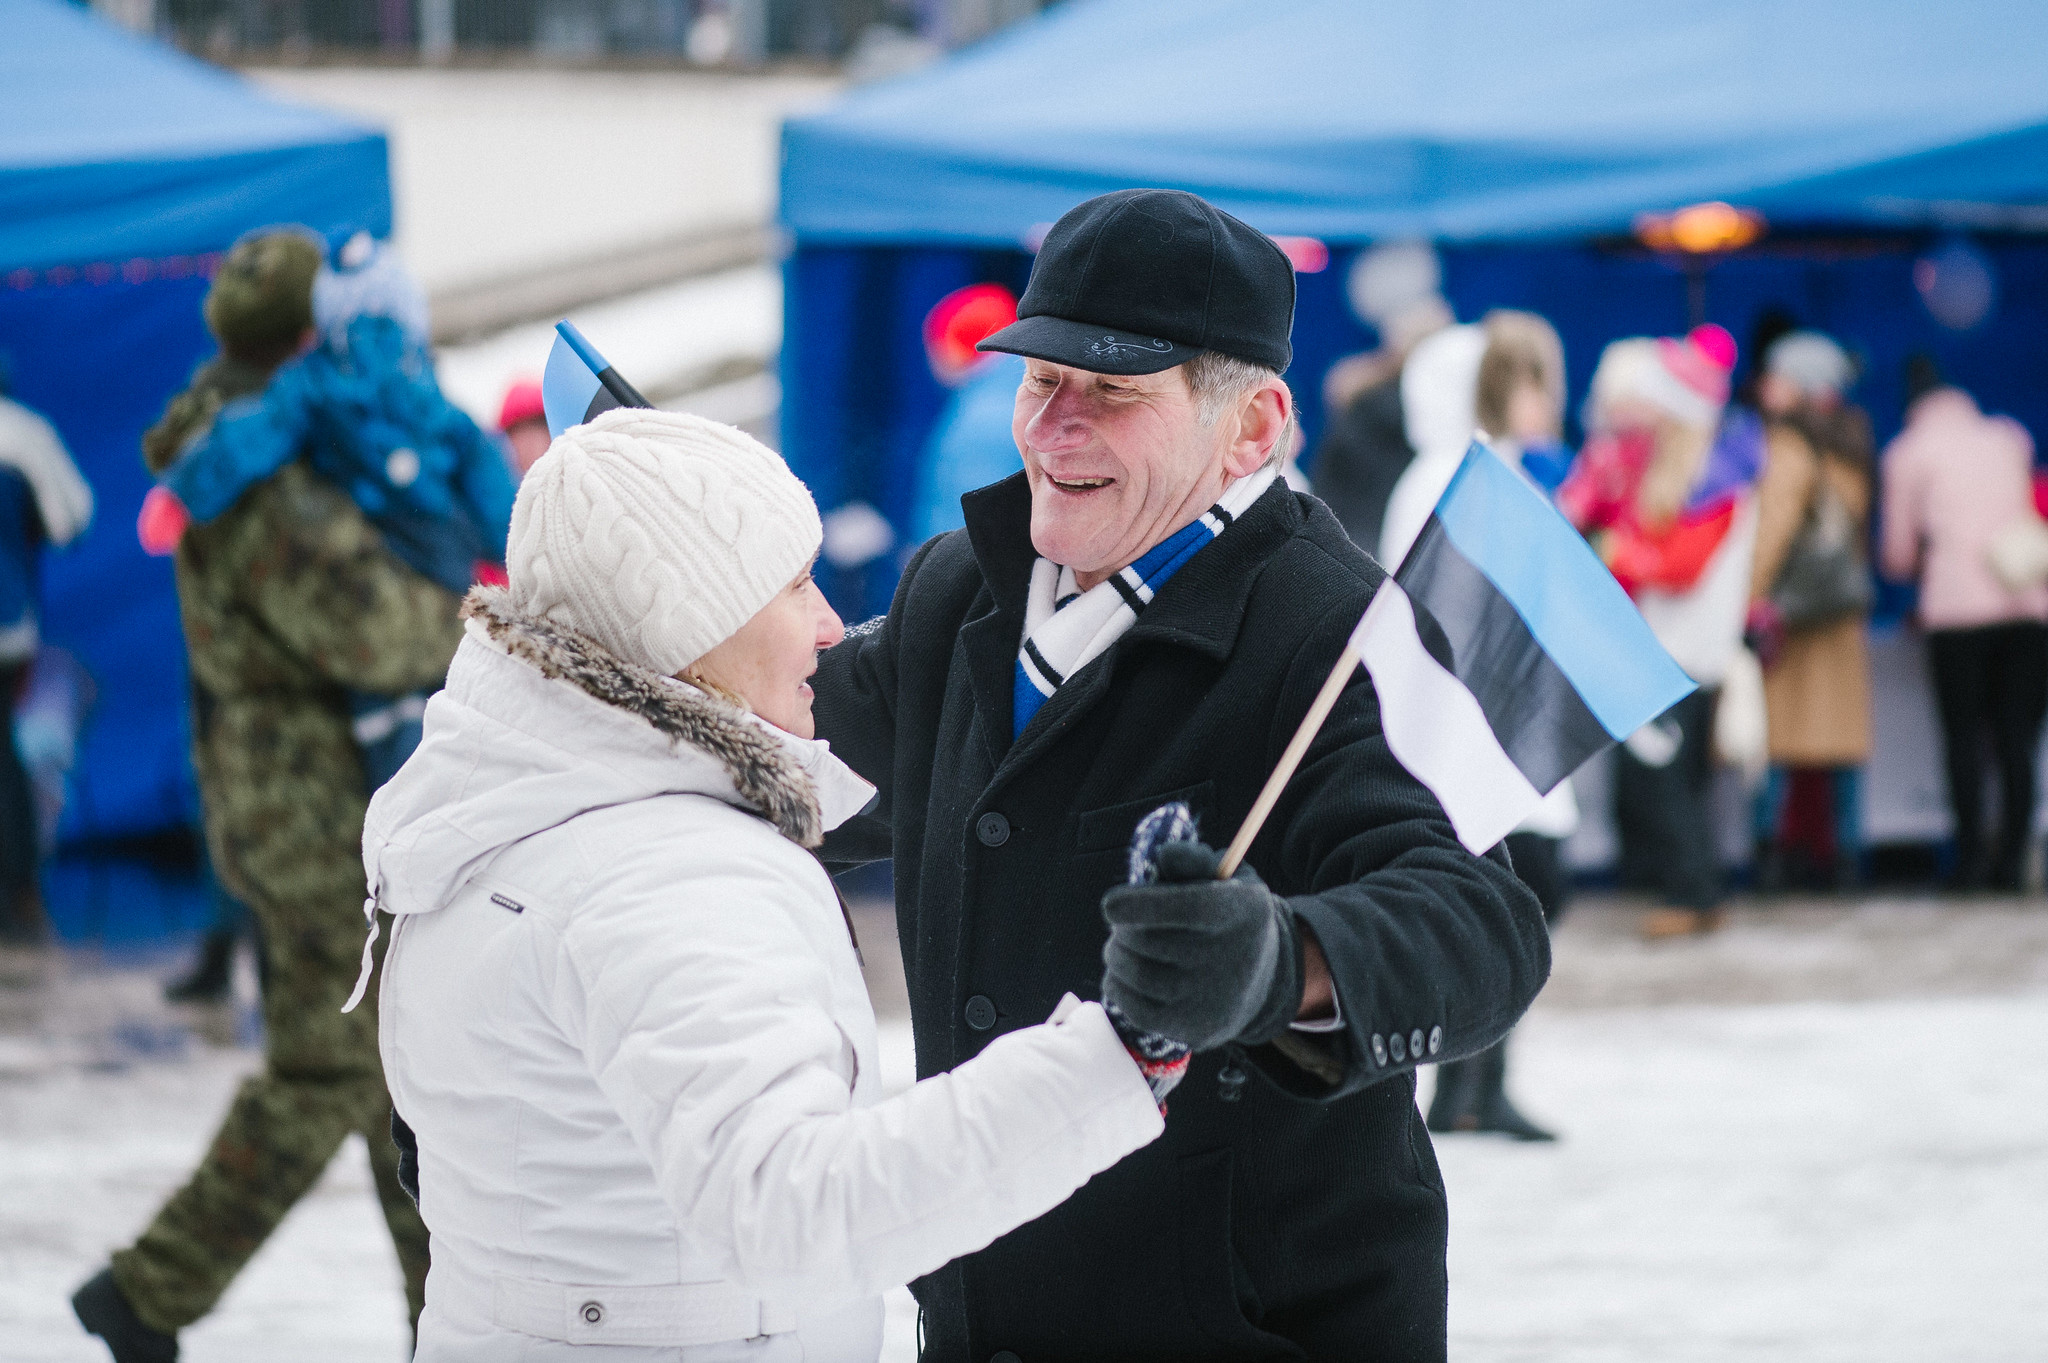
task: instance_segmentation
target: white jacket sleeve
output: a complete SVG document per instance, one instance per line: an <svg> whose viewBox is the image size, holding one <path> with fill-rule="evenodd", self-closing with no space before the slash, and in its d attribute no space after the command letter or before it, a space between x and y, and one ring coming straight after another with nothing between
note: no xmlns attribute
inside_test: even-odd
<svg viewBox="0 0 2048 1363"><path fill-rule="evenodd" d="M816 918L823 875L812 885L736 846L713 868L694 855L687 885L673 883L673 857L649 858L647 868L608 867L603 890L579 908L562 943L570 958L562 986L582 994L562 1010L601 1088L618 1108L676 1212L737 1283L762 1294L868 1295L927 1273L1051 1209L1096 1173L1159 1136L1164 1124L1148 1088L1098 1004L1075 1007L1061 1020L1001 1036L974 1060L870 1108L853 1109L854 1047L832 1017L827 968L800 925Z"/></svg>

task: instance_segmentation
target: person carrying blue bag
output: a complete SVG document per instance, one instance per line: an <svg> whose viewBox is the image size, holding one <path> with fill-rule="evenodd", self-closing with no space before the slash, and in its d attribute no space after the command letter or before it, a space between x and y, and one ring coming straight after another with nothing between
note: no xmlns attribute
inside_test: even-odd
<svg viewBox="0 0 2048 1363"><path fill-rule="evenodd" d="M281 367L265 390L230 403L208 430L182 451L151 494L156 518L170 523L173 542L185 523L208 524L231 508L245 492L302 456L318 474L343 488L379 530L395 556L422 575L460 594L503 558L515 488L502 454L488 436L440 391L428 351L426 300L390 249L360 232L341 247L334 265L321 268L313 287L315 339L311 349ZM417 745L426 696L352 695L356 737L373 789L389 778Z"/></svg>

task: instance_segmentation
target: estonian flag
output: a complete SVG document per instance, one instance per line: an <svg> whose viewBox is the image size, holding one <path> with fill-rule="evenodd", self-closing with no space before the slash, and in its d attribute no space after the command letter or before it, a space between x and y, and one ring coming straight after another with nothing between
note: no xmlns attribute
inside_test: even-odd
<svg viewBox="0 0 2048 1363"><path fill-rule="evenodd" d="M603 412L620 407L647 408L653 406L602 357L574 325L565 320L556 324L557 335L543 374L542 389L545 416L551 436L558 437L570 428L591 420Z"/></svg>
<svg viewBox="0 0 2048 1363"><path fill-rule="evenodd" d="M1540 493L1482 443L1474 443L1394 577L1374 596L1350 644L1373 676L1385 735L1396 758L1438 797L1464 845L1476 853L1492 847L1535 811L1544 796L1588 759L1656 717L1693 690L1695 685L1662 648L1633 604L1581 536Z"/></svg>

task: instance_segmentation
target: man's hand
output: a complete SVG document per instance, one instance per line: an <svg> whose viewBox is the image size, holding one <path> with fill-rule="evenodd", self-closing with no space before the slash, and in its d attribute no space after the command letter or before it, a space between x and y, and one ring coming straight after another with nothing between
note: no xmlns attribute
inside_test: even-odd
<svg viewBox="0 0 2048 1363"><path fill-rule="evenodd" d="M1303 938L1286 903L1271 892L1248 866L1227 882L1214 879L1221 854L1198 842L1175 842L1159 848L1157 883L1117 887L1103 897L1103 911L1111 932L1105 951L1104 997L1145 1030L1181 1040L1199 1053L1232 1042L1262 1044L1286 1029L1303 1005L1304 992Z"/></svg>

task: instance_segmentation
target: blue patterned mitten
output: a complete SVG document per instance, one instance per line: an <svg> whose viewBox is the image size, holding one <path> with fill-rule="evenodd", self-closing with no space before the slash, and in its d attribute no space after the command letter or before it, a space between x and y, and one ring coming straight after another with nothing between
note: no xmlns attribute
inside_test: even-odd
<svg viewBox="0 0 2048 1363"><path fill-rule="evenodd" d="M1116 1005L1105 1001L1105 1008L1116 1029L1146 1079L1163 1114L1166 1109L1166 1096L1185 1076L1192 1051L1184 1043L1138 1028ZM1175 801L1152 811L1134 829L1127 865L1127 884L1152 884L1157 878L1157 850L1166 843L1198 840L1197 824L1187 804Z"/></svg>

